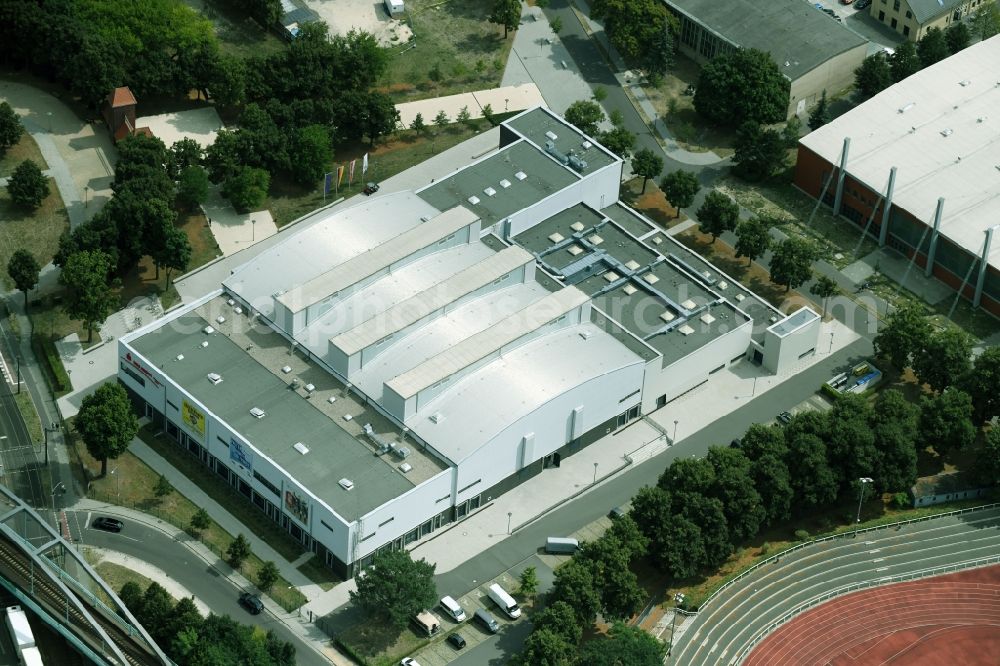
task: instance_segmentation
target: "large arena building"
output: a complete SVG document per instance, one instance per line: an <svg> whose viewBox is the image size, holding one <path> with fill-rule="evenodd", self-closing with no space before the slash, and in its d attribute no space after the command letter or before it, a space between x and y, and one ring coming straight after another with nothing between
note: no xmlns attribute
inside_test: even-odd
<svg viewBox="0 0 1000 666"><path fill-rule="evenodd" d="M120 378L139 411L341 574L353 574L382 549L401 548L477 510L502 493L706 381L715 370L745 360L778 372L816 350L820 317L807 308L785 316L617 200L623 165L619 158L545 109L535 108L503 122L498 149L423 189L375 195L352 207L326 214L234 270L216 291L119 340Z"/></svg>

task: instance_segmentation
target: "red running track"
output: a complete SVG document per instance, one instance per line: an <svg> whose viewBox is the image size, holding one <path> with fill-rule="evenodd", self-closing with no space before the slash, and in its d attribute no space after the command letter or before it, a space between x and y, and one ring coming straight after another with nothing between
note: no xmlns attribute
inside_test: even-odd
<svg viewBox="0 0 1000 666"><path fill-rule="evenodd" d="M1000 662L1000 565L869 589L834 599L801 615L781 627L762 642L743 663L748 666L997 666Z"/></svg>

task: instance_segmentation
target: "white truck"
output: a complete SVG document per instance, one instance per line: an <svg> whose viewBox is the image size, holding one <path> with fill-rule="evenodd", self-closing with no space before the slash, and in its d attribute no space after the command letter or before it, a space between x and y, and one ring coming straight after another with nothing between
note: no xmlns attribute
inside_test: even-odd
<svg viewBox="0 0 1000 666"><path fill-rule="evenodd" d="M19 663L23 666L33 666L41 663L32 630L26 614L18 605L6 607L5 621L18 656Z"/></svg>
<svg viewBox="0 0 1000 666"><path fill-rule="evenodd" d="M488 592L489 596L504 612L510 619L516 619L520 617L521 611L518 605L510 595L498 584L494 584L489 587Z"/></svg>

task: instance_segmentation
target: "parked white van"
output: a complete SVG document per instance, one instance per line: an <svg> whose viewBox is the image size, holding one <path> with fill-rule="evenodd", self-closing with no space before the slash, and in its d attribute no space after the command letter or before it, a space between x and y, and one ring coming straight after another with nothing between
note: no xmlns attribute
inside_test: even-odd
<svg viewBox="0 0 1000 666"><path fill-rule="evenodd" d="M510 619L517 619L521 614L520 608L510 595L498 584L494 584L489 587L489 596L504 612Z"/></svg>
<svg viewBox="0 0 1000 666"><path fill-rule="evenodd" d="M552 537L548 537L546 541L545 552L551 554L573 554L579 549L579 543L577 539L572 538Z"/></svg>
<svg viewBox="0 0 1000 666"><path fill-rule="evenodd" d="M466 620L466 615L463 608L450 596L444 596L440 601L441 606L449 616L453 618L457 622L462 622Z"/></svg>

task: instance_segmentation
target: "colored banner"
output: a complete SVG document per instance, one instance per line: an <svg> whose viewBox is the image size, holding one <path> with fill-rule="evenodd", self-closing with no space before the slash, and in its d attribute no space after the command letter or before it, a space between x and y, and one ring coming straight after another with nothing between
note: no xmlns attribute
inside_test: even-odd
<svg viewBox="0 0 1000 666"><path fill-rule="evenodd" d="M204 437L205 431L205 417L203 413L185 400L182 400L182 408L181 413L184 424Z"/></svg>
<svg viewBox="0 0 1000 666"><path fill-rule="evenodd" d="M343 176L346 168L342 165L337 167L337 182L338 188L341 183L342 185Z"/></svg>
<svg viewBox="0 0 1000 666"><path fill-rule="evenodd" d="M308 502L296 493L290 490L285 490L285 505L286 511L304 525L308 524L308 514L309 506Z"/></svg>
<svg viewBox="0 0 1000 666"><path fill-rule="evenodd" d="M252 452L240 442L234 438L230 439L229 456L231 460L252 471L253 459Z"/></svg>
<svg viewBox="0 0 1000 666"><path fill-rule="evenodd" d="M349 171L349 185L352 184L355 169L356 159L355 159L351 161Z"/></svg>
<svg viewBox="0 0 1000 666"><path fill-rule="evenodd" d="M333 187L333 172L325 173L324 180L324 196L326 196Z"/></svg>
<svg viewBox="0 0 1000 666"><path fill-rule="evenodd" d="M363 155L362 164L362 175L363 175L367 172L368 168L368 153L367 153Z"/></svg>

